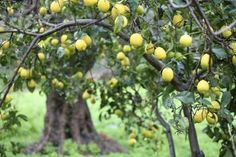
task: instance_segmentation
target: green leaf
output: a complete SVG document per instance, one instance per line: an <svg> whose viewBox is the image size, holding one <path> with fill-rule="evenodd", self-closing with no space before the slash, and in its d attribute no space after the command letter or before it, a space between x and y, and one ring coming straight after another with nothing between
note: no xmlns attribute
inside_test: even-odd
<svg viewBox="0 0 236 157"><path fill-rule="evenodd" d="M222 106L226 106L230 103L231 99L231 93L229 91L225 91L227 92L224 92L221 100L221 104Z"/></svg>
<svg viewBox="0 0 236 157"><path fill-rule="evenodd" d="M216 48L212 48L212 52L216 55L217 59L220 59L221 60L227 57L227 54L223 48L218 48L214 47Z"/></svg>
<svg viewBox="0 0 236 157"><path fill-rule="evenodd" d="M192 92L186 91L185 91L178 93L176 96L176 98L182 102L182 103L187 104L191 104L195 102L194 94Z"/></svg>
<svg viewBox="0 0 236 157"><path fill-rule="evenodd" d="M171 108L174 104L173 99L171 97L167 96L168 97L162 97L162 101L164 106L167 108Z"/></svg>

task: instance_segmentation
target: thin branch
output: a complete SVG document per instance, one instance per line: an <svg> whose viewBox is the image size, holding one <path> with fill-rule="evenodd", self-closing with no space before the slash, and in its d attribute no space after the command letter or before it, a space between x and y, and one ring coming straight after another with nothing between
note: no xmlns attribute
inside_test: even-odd
<svg viewBox="0 0 236 157"><path fill-rule="evenodd" d="M230 140L232 144L233 153L234 157L236 157L236 150L234 140L234 138L231 132L232 132L231 128L229 124L227 124L228 128L228 132L230 136Z"/></svg>
<svg viewBox="0 0 236 157"><path fill-rule="evenodd" d="M9 33L21 33L27 35L34 36L38 36L39 34L38 33L30 32L19 29L14 29L16 30L8 30L0 32L0 34Z"/></svg>
<svg viewBox="0 0 236 157"><path fill-rule="evenodd" d="M213 33L216 35L218 35L232 28L236 25L236 20L234 20L231 24L222 29L219 30Z"/></svg>
<svg viewBox="0 0 236 157"><path fill-rule="evenodd" d="M172 1L174 0L169 0L169 2L173 8L177 9L184 8L185 8L191 5L192 1L193 0L187 1L189 0L186 0L186 4L182 5L177 5Z"/></svg>

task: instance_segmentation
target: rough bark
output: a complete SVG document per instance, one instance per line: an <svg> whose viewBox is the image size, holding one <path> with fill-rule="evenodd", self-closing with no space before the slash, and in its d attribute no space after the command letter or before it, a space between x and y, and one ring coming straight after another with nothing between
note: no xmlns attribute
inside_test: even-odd
<svg viewBox="0 0 236 157"><path fill-rule="evenodd" d="M54 91L47 96L47 100L46 102L47 106L47 110L44 122L44 127L43 134L39 141L31 145L24 150L25 154L29 154L42 151L44 147L47 143L50 143L57 148L58 153L63 153L63 146L64 140L70 138L79 145L82 144L88 144L93 142L97 144L101 151L101 154L106 154L112 152L124 152L125 150L115 141L104 135L97 133L92 121L89 109L85 101L80 97L78 101L73 104L69 104L65 102L64 97L59 95Z"/></svg>

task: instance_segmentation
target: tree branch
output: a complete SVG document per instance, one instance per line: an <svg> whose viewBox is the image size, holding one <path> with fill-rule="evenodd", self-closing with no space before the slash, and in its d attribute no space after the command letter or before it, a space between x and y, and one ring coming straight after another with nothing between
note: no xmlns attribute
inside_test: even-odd
<svg viewBox="0 0 236 157"><path fill-rule="evenodd" d="M231 24L222 29L219 30L213 33L216 35L218 35L232 28L236 25L236 20L234 20Z"/></svg>
<svg viewBox="0 0 236 157"><path fill-rule="evenodd" d="M172 1L174 0L169 0L169 2L173 8L177 9L189 7L187 6L191 5L192 1L193 0L187 1L189 0L186 0L186 4L182 5L177 5Z"/></svg>

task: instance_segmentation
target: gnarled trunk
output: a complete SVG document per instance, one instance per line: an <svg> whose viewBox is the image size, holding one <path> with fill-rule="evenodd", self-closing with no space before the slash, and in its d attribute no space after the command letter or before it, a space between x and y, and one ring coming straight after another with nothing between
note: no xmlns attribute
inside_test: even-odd
<svg viewBox="0 0 236 157"><path fill-rule="evenodd" d="M63 146L64 140L70 138L79 145L82 144L88 144L92 142L96 143L100 149L102 154L106 154L110 152L123 152L124 150L117 142L107 137L108 136L98 134L93 124L90 113L89 109L85 101L80 96L78 101L74 104L70 104L66 103L64 97L57 94L57 92L53 91L47 97L47 102L46 100L47 107L47 111L45 117L45 122L44 127L43 134L39 141L31 145L24 150L25 153L29 154L41 151L47 143L52 143L57 149L58 153L63 153Z"/></svg>

